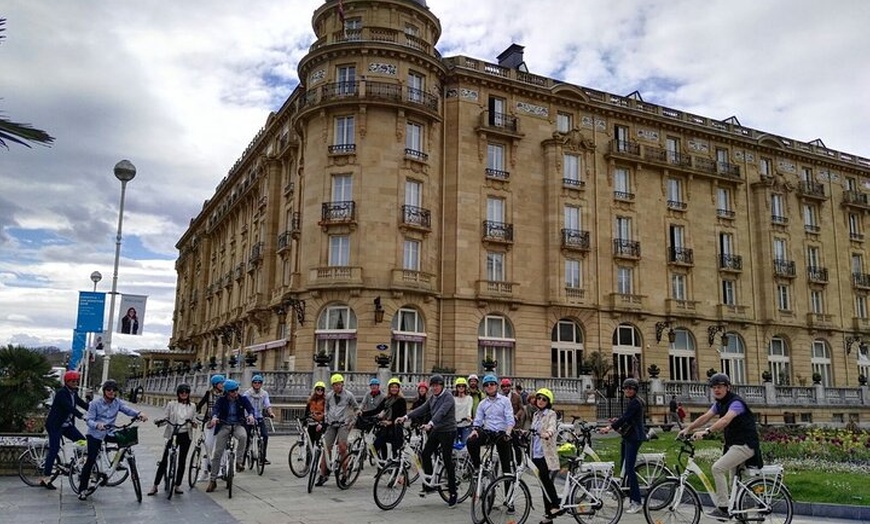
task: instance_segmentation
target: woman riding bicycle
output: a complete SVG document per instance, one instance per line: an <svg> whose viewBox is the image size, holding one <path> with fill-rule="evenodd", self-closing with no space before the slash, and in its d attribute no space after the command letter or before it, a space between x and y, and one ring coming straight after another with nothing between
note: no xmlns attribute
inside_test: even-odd
<svg viewBox="0 0 870 524"><path fill-rule="evenodd" d="M102 385L102 396L92 401L89 406L86 422L88 426L87 437L87 457L81 473L78 500L86 500L88 493L88 482L104 439L108 442L116 442L113 429L107 429L107 426L114 426L119 412L142 421L147 421L147 415L133 409L116 397L119 388L116 380L108 379Z"/></svg>
<svg viewBox="0 0 870 524"><path fill-rule="evenodd" d="M639 450L641 445L646 439L646 433L644 429L644 402L636 396L639 388L639 382L633 378L628 378L623 381L622 387L624 396L628 399L628 403L622 416L612 420L609 426L602 428L601 433L607 433L615 428L622 435L621 450L622 475L628 480L630 504L625 513L632 514L639 512L642 508L638 476L635 469Z"/></svg>
<svg viewBox="0 0 870 524"><path fill-rule="evenodd" d="M404 436L402 428L394 424L396 419L405 415L407 411L407 405L401 393L401 383L400 379L393 377L388 382L387 394L374 409L362 412L362 416L367 417L376 416L380 422L376 430L377 435L374 442L374 446L382 460L387 458L387 443L391 444L394 458L398 454L402 447L404 440Z"/></svg>
<svg viewBox="0 0 870 524"><path fill-rule="evenodd" d="M552 407L554 395L550 389L542 388L536 392L534 399L537 407L532 419L531 424L533 436L530 450L533 462L539 472L539 477L544 496L545 515L539 524L550 524L559 514L559 498L551 474L560 470L559 458L556 447L556 438L558 423L556 414Z"/></svg>
<svg viewBox="0 0 870 524"><path fill-rule="evenodd" d="M211 377L210 381L211 387L196 405L196 413L200 412L205 405L206 411L202 421L206 425L203 430L205 449L202 459L202 463L200 477L197 481L204 481L208 480L208 471L210 467L210 460L214 450L215 433L213 429L213 425L209 423L215 402L224 394L224 383L226 379L223 375L218 374Z"/></svg>
<svg viewBox="0 0 870 524"><path fill-rule="evenodd" d="M308 434L312 443L317 441L320 437L322 433L322 425L324 421L325 413L325 383L321 381L317 381L314 386L313 391L306 404L305 419L308 424L307 428Z"/></svg>
<svg viewBox="0 0 870 524"><path fill-rule="evenodd" d="M196 412L195 407L190 401L191 387L187 384L179 384L176 389L177 399L166 404L164 420L169 423L164 431L164 438L168 440L158 467L153 485L147 495L152 496L158 492L158 487L166 472L172 436L175 430L172 424L178 425L183 424L177 431L175 438L179 448L178 465L173 487L175 494L183 494L181 487L184 474L187 455L191 444L189 427L184 423L190 419L192 427L197 427L194 419Z"/></svg>

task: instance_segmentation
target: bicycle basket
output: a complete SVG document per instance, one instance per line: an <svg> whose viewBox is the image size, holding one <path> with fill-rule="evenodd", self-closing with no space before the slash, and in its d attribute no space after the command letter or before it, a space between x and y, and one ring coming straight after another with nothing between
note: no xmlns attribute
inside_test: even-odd
<svg viewBox="0 0 870 524"><path fill-rule="evenodd" d="M114 435L115 438L119 447L129 447L138 444L138 427L129 427L116 431Z"/></svg>
<svg viewBox="0 0 870 524"><path fill-rule="evenodd" d="M362 431L367 431L371 429L376 425L377 421L376 417L361 417L363 416L357 418L355 425L356 428Z"/></svg>

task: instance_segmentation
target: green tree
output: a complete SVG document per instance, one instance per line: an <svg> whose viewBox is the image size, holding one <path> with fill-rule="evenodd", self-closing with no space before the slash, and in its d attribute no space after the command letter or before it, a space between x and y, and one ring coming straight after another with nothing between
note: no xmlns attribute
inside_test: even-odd
<svg viewBox="0 0 870 524"><path fill-rule="evenodd" d="M11 121L2 114L0 114L0 144L7 149L9 149L7 142L12 142L31 148L29 142L44 144L49 144L53 142L54 138L44 131L39 129L33 128L31 124L15 122ZM6 36L1 33L5 30L6 18L0 18L0 42Z"/></svg>
<svg viewBox="0 0 870 524"><path fill-rule="evenodd" d="M0 396L3 400L4 405L0 412L0 431L11 432L24 431L26 419L38 409L42 401L49 397L51 389L59 387L57 380L48 376L52 366L45 356L22 346L13 347L11 344L0 350Z"/></svg>

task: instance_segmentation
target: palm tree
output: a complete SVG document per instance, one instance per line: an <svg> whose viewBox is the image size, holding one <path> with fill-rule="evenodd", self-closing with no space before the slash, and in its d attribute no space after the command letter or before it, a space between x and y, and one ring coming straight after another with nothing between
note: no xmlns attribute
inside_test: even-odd
<svg viewBox="0 0 870 524"><path fill-rule="evenodd" d="M51 144L55 139L46 132L42 130L33 128L31 124L13 122L0 113L0 145L8 149L7 141L23 145L30 148L29 142L44 144ZM0 18L0 32L1 34L5 29L6 18ZM0 34L0 41L6 36Z"/></svg>
<svg viewBox="0 0 870 524"><path fill-rule="evenodd" d="M39 408L41 402L48 398L51 390L59 386L57 380L49 376L51 364L44 355L21 346L10 346L0 349L0 396L3 400L4 405L0 412L0 431L20 431L24 429L26 419Z"/></svg>

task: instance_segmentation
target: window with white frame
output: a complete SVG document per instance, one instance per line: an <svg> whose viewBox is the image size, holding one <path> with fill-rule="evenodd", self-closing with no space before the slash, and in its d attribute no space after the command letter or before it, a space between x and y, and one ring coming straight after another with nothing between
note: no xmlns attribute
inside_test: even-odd
<svg viewBox="0 0 870 524"><path fill-rule="evenodd" d="M487 143L487 174L497 176L505 172L505 148L503 144L495 143Z"/></svg>
<svg viewBox="0 0 870 524"><path fill-rule="evenodd" d="M569 259L565 259L565 287L571 289L578 289L582 288L581 263L579 260Z"/></svg>
<svg viewBox="0 0 870 524"><path fill-rule="evenodd" d="M616 168L614 174L614 197L620 199L627 199L631 197L631 190L629 170L625 168Z"/></svg>
<svg viewBox="0 0 870 524"><path fill-rule="evenodd" d="M424 153L423 146L423 126L415 122L408 121L406 124L406 132L405 141L406 153L409 153L413 155L420 156Z"/></svg>
<svg viewBox="0 0 870 524"><path fill-rule="evenodd" d="M629 128L625 126L619 125L614 125L614 136L616 143L617 151L622 152L628 151L631 145L630 141L630 137Z"/></svg>
<svg viewBox="0 0 870 524"><path fill-rule="evenodd" d="M487 252L486 257L486 275L488 281L497 282L503 282L506 280L505 276L505 257L504 253L498 252Z"/></svg>
<svg viewBox="0 0 870 524"><path fill-rule="evenodd" d="M856 253L851 254L851 266L853 274L863 274L864 271L863 266L863 255Z"/></svg>
<svg viewBox="0 0 870 524"><path fill-rule="evenodd" d="M816 205L807 203L803 205L804 226L806 231L811 232L819 232L820 228L818 221L818 209Z"/></svg>
<svg viewBox="0 0 870 524"><path fill-rule="evenodd" d="M860 349L856 352L857 374L862 375L866 378L870 378L870 353L865 347L864 351Z"/></svg>
<svg viewBox="0 0 870 524"><path fill-rule="evenodd" d="M737 304L736 299L736 285L734 280L726 279L721 280L722 286L722 303L725 305L733 306Z"/></svg>
<svg viewBox="0 0 870 524"><path fill-rule="evenodd" d="M563 209L564 217L564 228L570 230L578 231L581 230L581 216L579 207L566 205Z"/></svg>
<svg viewBox="0 0 870 524"><path fill-rule="evenodd" d="M615 228L614 235L615 239L629 241L632 239L632 221L631 217L619 216L615 218Z"/></svg>
<svg viewBox="0 0 870 524"><path fill-rule="evenodd" d="M667 158L669 163L675 164L679 162L680 156L680 139L676 137L666 137L666 144Z"/></svg>
<svg viewBox="0 0 870 524"><path fill-rule="evenodd" d="M582 330L578 323L570 319L563 319L559 320L552 330L551 335L551 376L561 378L574 378L578 377L583 366L583 357L584 343Z"/></svg>
<svg viewBox="0 0 870 524"><path fill-rule="evenodd" d="M336 68L337 95L353 95L357 93L356 80L356 71L355 66L351 65L341 66Z"/></svg>
<svg viewBox="0 0 870 524"><path fill-rule="evenodd" d="M681 180L670 176L666 181L668 206L671 207L682 208L685 203L683 199L682 182Z"/></svg>
<svg viewBox="0 0 870 524"><path fill-rule="evenodd" d="M406 179L405 186L404 204L407 206L412 206L418 208L422 207L422 196L423 184L419 181L411 179Z"/></svg>
<svg viewBox="0 0 870 524"><path fill-rule="evenodd" d="M558 112L556 122L557 131L561 133L566 133L572 130L573 126L573 115L566 113L562 112Z"/></svg>
<svg viewBox="0 0 870 524"><path fill-rule="evenodd" d="M807 246L806 255L807 259L806 261L808 268L816 269L822 267L821 260L820 250L818 246Z"/></svg>
<svg viewBox="0 0 870 524"><path fill-rule="evenodd" d="M857 295L854 302L855 306L855 316L860 319L868 319L867 298L865 295Z"/></svg>
<svg viewBox="0 0 870 524"><path fill-rule="evenodd" d="M407 89L408 91L408 98L410 102L417 103L422 103L423 101L425 90L425 78L420 74L413 72L409 72L408 77Z"/></svg>
<svg viewBox="0 0 870 524"><path fill-rule="evenodd" d="M686 275L681 273L671 273L671 295L673 299L682 301L687 300Z"/></svg>
<svg viewBox="0 0 870 524"><path fill-rule="evenodd" d="M486 200L487 206L486 213L488 221L492 222L501 223L505 222L505 199L496 197L490 196Z"/></svg>
<svg viewBox="0 0 870 524"><path fill-rule="evenodd" d="M403 251L403 269L411 271L420 271L420 255L421 241L410 239L405 239Z"/></svg>
<svg viewBox="0 0 870 524"><path fill-rule="evenodd" d="M789 350L785 340L777 336L771 339L768 349L768 360L769 366L768 371L771 373L774 383L778 385L791 385L791 374Z"/></svg>
<svg viewBox="0 0 870 524"><path fill-rule="evenodd" d="M478 330L478 355L480 361L492 359L497 362L496 372L499 377L513 374L513 355L516 342L512 325L506 317L499 315L487 315L481 320Z"/></svg>
<svg viewBox="0 0 870 524"><path fill-rule="evenodd" d="M801 170L801 181L806 182L813 182L814 180L812 169L808 167L802 167Z"/></svg>
<svg viewBox="0 0 870 524"><path fill-rule="evenodd" d="M818 373L821 377L821 384L826 387L832 387L833 383L831 354L828 345L824 340L818 339L813 341L811 362L813 374Z"/></svg>
<svg viewBox="0 0 870 524"><path fill-rule="evenodd" d="M732 200L730 188L719 187L717 190L717 215L723 217L730 218L734 216L734 213L732 207Z"/></svg>
<svg viewBox="0 0 870 524"><path fill-rule="evenodd" d="M417 310L409 307L401 307L393 318L391 326L391 332L392 338L391 343L392 355L391 370L395 373L425 373L424 351L426 338L426 330L421 316Z"/></svg>
<svg viewBox="0 0 870 524"><path fill-rule="evenodd" d="M332 356L331 368L335 371L355 371L355 366L357 327L357 318L354 312L347 305L330 305L319 316L315 333L318 352L325 352Z"/></svg>
<svg viewBox="0 0 870 524"><path fill-rule="evenodd" d="M625 266L617 266L617 287L616 291L618 294L629 295L633 294L633 268Z"/></svg>
<svg viewBox="0 0 870 524"><path fill-rule="evenodd" d="M353 200L353 179L351 174L336 174L332 176L332 202L345 202ZM349 216L345 218L351 218Z"/></svg>
<svg viewBox="0 0 870 524"><path fill-rule="evenodd" d="M355 144L355 116L339 116L335 117L335 127L334 146L343 146L346 148Z"/></svg>
<svg viewBox="0 0 870 524"><path fill-rule="evenodd" d="M673 330L676 336L674 342L670 344L669 353L670 380L675 381L697 381L695 344L694 339L691 334L686 329L678 328Z"/></svg>
<svg viewBox="0 0 870 524"><path fill-rule="evenodd" d="M765 158L761 158L759 166L761 176L765 177L772 176L772 160Z"/></svg>
<svg viewBox="0 0 870 524"><path fill-rule="evenodd" d="M825 309L824 306L824 298L823 291L819 290L810 290L810 305L812 313L820 315L824 314Z"/></svg>
<svg viewBox="0 0 870 524"><path fill-rule="evenodd" d="M745 350L744 345L741 337L735 333L727 333L723 336L725 342L722 346L720 353L720 368L723 373L726 373L734 384L746 384Z"/></svg>
<svg viewBox="0 0 870 524"><path fill-rule="evenodd" d="M774 238L773 245L773 249L774 259L777 261L784 261L788 259L787 252L787 247L786 240L782 238Z"/></svg>
<svg viewBox="0 0 870 524"><path fill-rule="evenodd" d="M790 286L786 284L777 284L776 288L777 306L780 311L791 311L790 294Z"/></svg>
<svg viewBox="0 0 870 524"><path fill-rule="evenodd" d="M577 185L580 180L580 158L578 155L565 153L563 156L563 182L572 185Z"/></svg>
<svg viewBox="0 0 870 524"><path fill-rule="evenodd" d="M855 240L862 240L863 238L860 215L854 213L848 213L848 222L850 239Z"/></svg>
<svg viewBox="0 0 870 524"><path fill-rule="evenodd" d="M613 363L613 373L621 379L627 377L641 378L642 370L642 339L638 330L630 324L622 323L614 331L612 339Z"/></svg>
<svg viewBox="0 0 870 524"><path fill-rule="evenodd" d="M349 256L350 247L349 244L349 236L345 235L331 235L329 238L329 244L328 265L331 267L345 267L350 265Z"/></svg>
<svg viewBox="0 0 870 524"><path fill-rule="evenodd" d="M774 224L775 223L781 224L786 222L785 209L783 196L780 194L771 194L771 218Z"/></svg>
<svg viewBox="0 0 870 524"><path fill-rule="evenodd" d="M857 191L858 187L856 179L853 177L846 177L845 180L845 187L846 191Z"/></svg>

